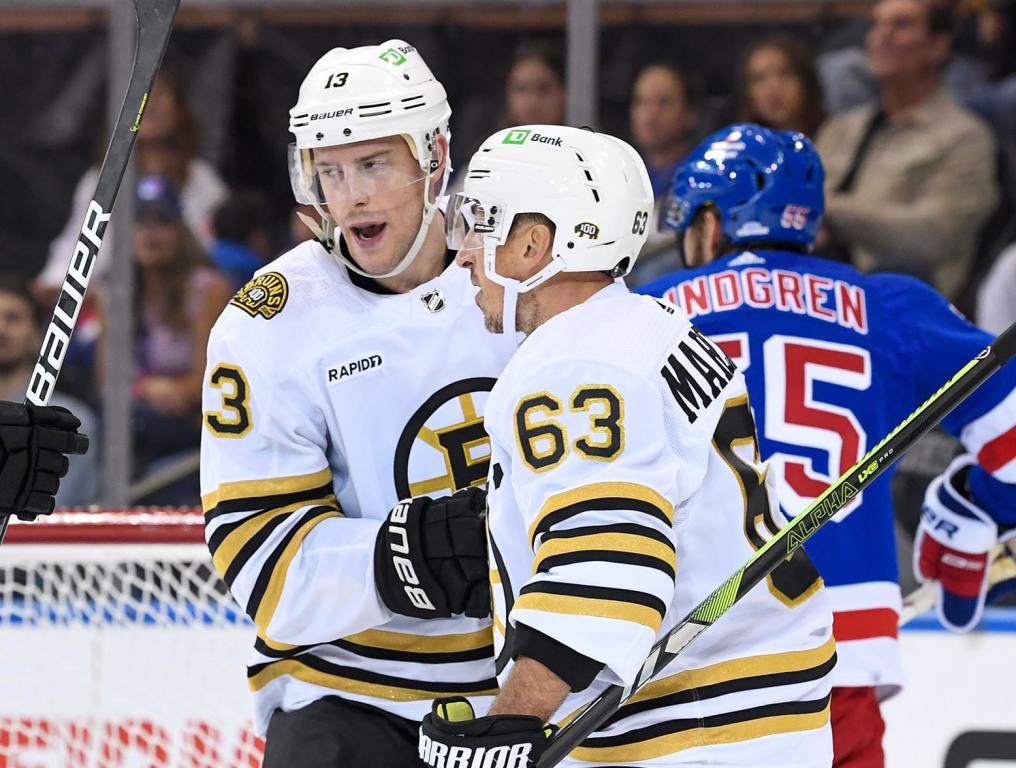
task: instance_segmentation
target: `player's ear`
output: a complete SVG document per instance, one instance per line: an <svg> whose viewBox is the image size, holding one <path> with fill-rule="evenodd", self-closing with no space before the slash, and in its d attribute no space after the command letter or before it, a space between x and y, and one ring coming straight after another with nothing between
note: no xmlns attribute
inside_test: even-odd
<svg viewBox="0 0 1016 768"><path fill-rule="evenodd" d="M554 235L550 227L541 223L536 223L531 225L526 235L526 250L523 258L538 264L542 266L552 255Z"/></svg>
<svg viewBox="0 0 1016 768"><path fill-rule="evenodd" d="M436 163L434 177L438 180L442 179L448 168L449 158L449 143L447 137L442 133L437 133L434 138L434 152L432 156L432 161Z"/></svg>

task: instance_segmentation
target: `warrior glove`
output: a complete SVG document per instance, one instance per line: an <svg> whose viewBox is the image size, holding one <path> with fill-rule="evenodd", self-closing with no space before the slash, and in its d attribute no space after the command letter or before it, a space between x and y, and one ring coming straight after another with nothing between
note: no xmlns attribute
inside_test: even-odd
<svg viewBox="0 0 1016 768"><path fill-rule="evenodd" d="M475 718L472 707L466 699L458 697L434 700L431 714L425 716L420 726L419 754L422 764L434 768L453 766L483 766L487 768L532 768L546 748L548 738L553 732L553 726L545 726L537 716L503 715Z"/></svg>

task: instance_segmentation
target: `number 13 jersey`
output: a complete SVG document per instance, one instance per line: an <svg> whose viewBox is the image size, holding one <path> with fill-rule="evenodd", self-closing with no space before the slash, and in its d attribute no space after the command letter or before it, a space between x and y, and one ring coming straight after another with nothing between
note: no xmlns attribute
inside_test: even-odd
<svg viewBox="0 0 1016 768"><path fill-rule="evenodd" d="M632 684L653 644L751 556L785 522L770 497L742 375L730 360L673 306L631 294L617 282L580 305L550 319L527 338L494 387L484 414L492 449L488 520L498 674L502 684L516 656L534 657L571 684L573 691L552 719L558 723L611 684ZM572 755L577 760L611 764L654 759L707 747L713 759L721 752L735 764L753 764L742 743L764 737L817 738L822 750L828 745L830 672L835 662L830 613L818 575L802 552L736 604Z"/></svg>
<svg viewBox="0 0 1016 768"><path fill-rule="evenodd" d="M377 531L393 505L411 495L445 495L455 489L486 482L490 448L482 424L482 407L511 350L491 343L465 270L452 265L436 278L404 295L380 295L351 284L348 272L317 242L304 243L266 267L234 297L212 330L203 398L204 421L201 479L207 538L216 569L259 631L247 676L255 697L255 725L262 733L274 708L297 709L325 695L337 695L420 720L435 696L468 695L482 712L495 688L489 620L458 618L424 621L391 615L375 592L372 558Z"/></svg>

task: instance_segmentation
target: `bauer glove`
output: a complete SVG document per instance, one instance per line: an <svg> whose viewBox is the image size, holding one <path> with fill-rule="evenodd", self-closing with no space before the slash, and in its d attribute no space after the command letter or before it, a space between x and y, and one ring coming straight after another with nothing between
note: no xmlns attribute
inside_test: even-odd
<svg viewBox="0 0 1016 768"><path fill-rule="evenodd" d="M86 453L89 438L77 432L81 422L66 409L58 406L43 407L0 400L0 514L17 514L20 519L29 521L53 511L60 478L66 475L69 466L67 455Z"/></svg>
<svg viewBox="0 0 1016 768"><path fill-rule="evenodd" d="M490 596L484 515L486 494L483 489L471 487L442 498L419 497L403 501L394 507L379 531L375 546L374 568L376 585L382 601L393 613L419 618L446 618L460 613L477 619L490 616Z"/></svg>
<svg viewBox="0 0 1016 768"><path fill-rule="evenodd" d="M965 455L954 460L943 474L933 480L926 492L914 550L914 572L921 582L938 581L936 611L943 625L953 632L966 632L976 626L982 614L988 589L991 552L998 538L997 525L987 512L980 508L967 489L966 479L969 469L976 463L972 457Z"/></svg>

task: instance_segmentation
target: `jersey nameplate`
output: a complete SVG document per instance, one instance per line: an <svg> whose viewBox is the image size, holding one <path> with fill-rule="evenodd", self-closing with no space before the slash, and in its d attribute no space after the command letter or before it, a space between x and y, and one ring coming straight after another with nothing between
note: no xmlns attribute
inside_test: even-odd
<svg viewBox="0 0 1016 768"><path fill-rule="evenodd" d="M255 277L236 293L229 303L243 310L252 317L262 317L266 320L270 320L282 311L288 299L288 285L284 276L276 272L269 272Z"/></svg>

